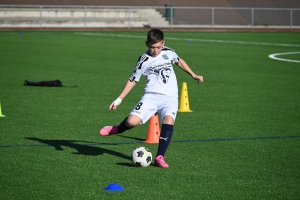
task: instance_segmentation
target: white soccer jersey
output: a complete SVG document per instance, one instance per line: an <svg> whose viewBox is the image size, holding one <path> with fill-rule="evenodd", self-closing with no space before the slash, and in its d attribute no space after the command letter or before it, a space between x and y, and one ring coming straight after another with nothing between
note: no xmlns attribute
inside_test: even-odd
<svg viewBox="0 0 300 200"><path fill-rule="evenodd" d="M134 71L129 79L130 81L134 81L138 82L141 76L145 77L147 81L145 89L145 93L157 93L167 95L178 95L177 79L173 68L173 64L178 62L179 58L175 51L165 46L164 46L161 52L158 56L154 57L148 54L148 51L143 54L138 60Z"/></svg>

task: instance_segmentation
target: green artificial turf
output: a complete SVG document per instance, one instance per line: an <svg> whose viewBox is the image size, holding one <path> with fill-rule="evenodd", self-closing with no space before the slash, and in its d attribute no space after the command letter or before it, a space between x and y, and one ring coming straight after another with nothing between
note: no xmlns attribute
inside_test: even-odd
<svg viewBox="0 0 300 200"><path fill-rule="evenodd" d="M156 155L157 144L146 144L142 142L147 138L148 123L117 136L100 137L98 133L100 128L106 125L117 125L128 115L143 93L145 81L141 80L115 111L108 111L109 104L117 97L134 69L136 60L146 49L145 42L146 31L76 31L1 31L0 36L0 98L2 113L5 117L0 117L0 199L159 199L299 199L300 176L300 33L254 32L183 32L165 31L166 45L174 49L190 66L198 74L204 76L204 83L199 84L174 65L178 80L179 93L183 82L187 82L189 106L193 112L178 113L173 138L165 158L171 168L162 169L152 165L146 168L133 167L130 160L131 151L139 146L146 146ZM24 80L37 81L60 79L65 86L78 86L57 88L23 86ZM111 183L116 183L125 189L120 192L111 192L103 189ZM297 62L273 60L268 57L272 53L299 52L295 54L285 54L277 57Z"/></svg>

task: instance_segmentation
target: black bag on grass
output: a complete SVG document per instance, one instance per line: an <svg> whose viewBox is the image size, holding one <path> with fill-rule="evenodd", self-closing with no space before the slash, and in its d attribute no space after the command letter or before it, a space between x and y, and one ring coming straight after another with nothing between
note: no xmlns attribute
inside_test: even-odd
<svg viewBox="0 0 300 200"><path fill-rule="evenodd" d="M44 81L36 82L25 80L24 83L25 86L36 86L51 87L61 87L63 86L61 81L60 80L48 81Z"/></svg>

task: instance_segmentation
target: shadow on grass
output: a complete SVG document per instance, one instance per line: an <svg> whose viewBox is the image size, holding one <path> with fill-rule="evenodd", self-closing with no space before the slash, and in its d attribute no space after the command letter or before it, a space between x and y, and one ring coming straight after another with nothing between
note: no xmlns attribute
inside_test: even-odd
<svg viewBox="0 0 300 200"><path fill-rule="evenodd" d="M121 166L130 167L136 167L131 163L115 163Z"/></svg>
<svg viewBox="0 0 300 200"><path fill-rule="evenodd" d="M127 155L123 154L119 152L114 151L99 147L96 147L91 144L78 144L78 142L83 142L87 143L86 141L70 140L48 140L37 138L29 137L25 137L25 139L36 141L53 147L58 151L63 151L63 147L69 147L74 149L78 151L72 154L76 154L79 155L96 156L101 155L106 153L111 155L126 159L131 160L131 157Z"/></svg>
<svg viewBox="0 0 300 200"><path fill-rule="evenodd" d="M145 139L143 139L135 137L122 135L115 135L119 137L127 138L139 141L145 141Z"/></svg>

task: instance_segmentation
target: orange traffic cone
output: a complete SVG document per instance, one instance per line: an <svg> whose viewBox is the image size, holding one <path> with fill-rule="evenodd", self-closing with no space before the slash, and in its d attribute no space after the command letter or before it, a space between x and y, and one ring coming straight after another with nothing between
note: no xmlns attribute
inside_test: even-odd
<svg viewBox="0 0 300 200"><path fill-rule="evenodd" d="M188 83L184 82L182 83L182 87L180 99L179 109L178 112L192 112L192 110L190 110L189 101L188 95L187 84Z"/></svg>
<svg viewBox="0 0 300 200"><path fill-rule="evenodd" d="M155 115L150 118L148 130L148 135L146 141L143 142L151 144L155 144L159 143L160 132L160 128L159 123L158 116L157 114Z"/></svg>

